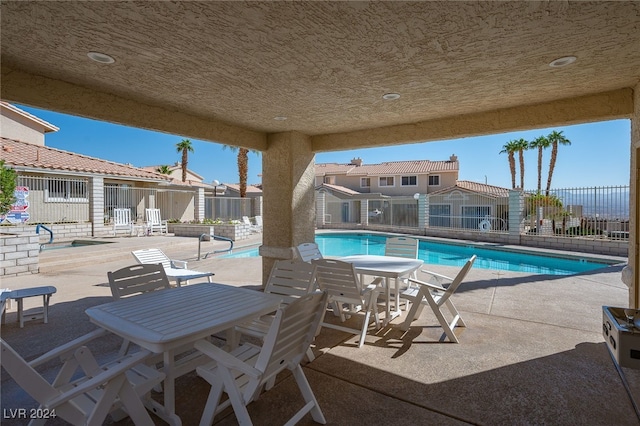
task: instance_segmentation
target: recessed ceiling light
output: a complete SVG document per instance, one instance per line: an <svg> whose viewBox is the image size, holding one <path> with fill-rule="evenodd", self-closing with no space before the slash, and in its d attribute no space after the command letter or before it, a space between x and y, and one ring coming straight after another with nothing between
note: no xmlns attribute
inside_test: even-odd
<svg viewBox="0 0 640 426"><path fill-rule="evenodd" d="M571 64L576 61L577 58L574 56L565 56L567 57L562 57L554 60L550 63L549 64L550 67L563 67Z"/></svg>
<svg viewBox="0 0 640 426"><path fill-rule="evenodd" d="M395 100L400 98L400 94L396 93L388 93L386 94L385 94L381 97L385 100Z"/></svg>
<svg viewBox="0 0 640 426"><path fill-rule="evenodd" d="M107 64L111 64L115 62L115 59L109 55L98 52L94 52L92 51L87 54L88 57L93 60L100 63Z"/></svg>
<svg viewBox="0 0 640 426"><path fill-rule="evenodd" d="M283 116L277 116L273 118L274 120L279 121L283 121L287 120L287 117Z"/></svg>

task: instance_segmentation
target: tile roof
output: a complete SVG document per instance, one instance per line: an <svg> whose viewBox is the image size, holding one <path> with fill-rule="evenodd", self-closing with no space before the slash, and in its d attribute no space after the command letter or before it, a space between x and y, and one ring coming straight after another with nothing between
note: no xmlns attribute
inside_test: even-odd
<svg viewBox="0 0 640 426"><path fill-rule="evenodd" d="M472 192L484 194L496 197L509 197L509 190L510 189L471 181L460 180L456 182L456 185L441 189L437 191L430 193L430 195L440 194L444 193L449 192L455 189L461 189L466 190Z"/></svg>
<svg viewBox="0 0 640 426"><path fill-rule="evenodd" d="M51 171L62 171L78 173L93 174L161 181L167 181L167 176L152 171L148 171L131 166L48 147L0 137L0 159L10 166L17 169L39 169Z"/></svg>
<svg viewBox="0 0 640 426"><path fill-rule="evenodd" d="M324 183L320 185L315 188L318 189L322 187L325 187L335 191L341 192L348 195L353 195L362 194L359 192L343 186L336 185Z"/></svg>
<svg viewBox="0 0 640 426"><path fill-rule="evenodd" d="M322 163L316 164L315 172L316 176L323 176L329 174L342 174L358 176L362 175L366 176L368 175L377 176L382 175L415 174L419 174L448 171L457 171L459 167L459 163L455 161L410 160L412 161L403 161L385 162L378 164L365 164L358 166L352 164Z"/></svg>
<svg viewBox="0 0 640 426"><path fill-rule="evenodd" d="M259 186L247 184L246 192L248 193L252 193L261 194L262 190ZM226 184L221 184L227 187L229 189L239 193L240 192L240 188L239 184L230 184L224 183Z"/></svg>
<svg viewBox="0 0 640 426"><path fill-rule="evenodd" d="M19 108L15 107L15 106L4 101L0 101L0 106L7 109L12 111L27 118L32 121L37 123L45 127L45 133L58 131L59 128L50 123L35 116Z"/></svg>

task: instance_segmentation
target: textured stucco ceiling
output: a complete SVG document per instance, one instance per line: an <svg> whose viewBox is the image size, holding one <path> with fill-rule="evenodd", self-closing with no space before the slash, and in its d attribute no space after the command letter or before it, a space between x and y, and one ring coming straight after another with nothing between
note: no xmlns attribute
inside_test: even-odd
<svg viewBox="0 0 640 426"><path fill-rule="evenodd" d="M573 98L634 87L640 80L640 2L327 2L29 2L3 1L1 23L2 97L6 100L82 114L84 108L74 108L70 99L57 99L53 82L68 82L94 93L101 93L213 123L211 134L198 134L216 141L218 134L239 132L238 145L258 134L293 130L318 137L444 119L455 123L455 117ZM141 125L145 118L127 119L129 111L109 113L106 101L104 114L84 107L86 115ZM117 59L113 65L98 64L86 58L89 51L105 52ZM565 68L549 68L550 61L569 54L579 59ZM389 91L402 94L399 100L385 102L381 97ZM12 80L12 73L31 77L33 84ZM34 92L49 93L49 102L39 102ZM287 120L275 121L276 116L287 116Z"/></svg>

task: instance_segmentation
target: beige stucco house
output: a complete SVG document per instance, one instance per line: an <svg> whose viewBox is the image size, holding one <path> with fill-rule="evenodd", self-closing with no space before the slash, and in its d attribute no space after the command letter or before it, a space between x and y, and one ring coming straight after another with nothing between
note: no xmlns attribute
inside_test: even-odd
<svg viewBox="0 0 640 426"><path fill-rule="evenodd" d="M315 185L328 184L348 188L359 193L378 193L389 196L412 196L416 193L427 194L454 185L458 178L459 164L456 156L452 155L448 161L415 160L387 162L376 164L365 164L361 158L353 158L349 164L327 163L319 163L315 165Z"/></svg>

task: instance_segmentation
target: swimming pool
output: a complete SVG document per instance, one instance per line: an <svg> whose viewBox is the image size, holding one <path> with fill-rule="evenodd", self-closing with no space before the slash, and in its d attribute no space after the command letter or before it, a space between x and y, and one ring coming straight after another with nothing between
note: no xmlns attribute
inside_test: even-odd
<svg viewBox="0 0 640 426"><path fill-rule="evenodd" d="M548 256L504 249L489 248L478 245L435 242L421 239L419 243L419 257L427 264L432 264L452 266L462 266L469 257L476 253L477 258L474 264L476 268L555 275L570 275L606 267L619 262L572 257L564 257ZM383 255L387 236L382 234L354 233L316 234L316 242L324 256L343 256L359 254ZM238 258L259 256L257 248L247 250L222 256L226 258Z"/></svg>

